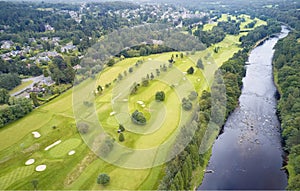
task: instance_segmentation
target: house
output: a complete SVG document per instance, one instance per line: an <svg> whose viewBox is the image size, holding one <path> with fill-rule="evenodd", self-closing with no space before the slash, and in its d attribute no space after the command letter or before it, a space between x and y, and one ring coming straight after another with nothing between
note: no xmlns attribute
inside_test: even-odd
<svg viewBox="0 0 300 191"><path fill-rule="evenodd" d="M76 70L83 68L78 64L74 66L73 69Z"/></svg>
<svg viewBox="0 0 300 191"><path fill-rule="evenodd" d="M45 92L45 88L39 87L32 87L26 91L29 93L32 92L36 93Z"/></svg>
<svg viewBox="0 0 300 191"><path fill-rule="evenodd" d="M47 54L48 57L54 57L60 55L55 51L48 51Z"/></svg>
<svg viewBox="0 0 300 191"><path fill-rule="evenodd" d="M36 59L35 55L34 57L30 57L29 60L36 60Z"/></svg>
<svg viewBox="0 0 300 191"><path fill-rule="evenodd" d="M155 45L163 45L164 42L161 40L154 40L153 38L152 43Z"/></svg>
<svg viewBox="0 0 300 191"><path fill-rule="evenodd" d="M72 45L67 45L62 47L61 48L61 52L68 52L76 49L76 46Z"/></svg>
<svg viewBox="0 0 300 191"><path fill-rule="evenodd" d="M41 37L41 40L44 41L48 41L49 40L48 37Z"/></svg>
<svg viewBox="0 0 300 191"><path fill-rule="evenodd" d="M43 49L43 46L42 45L38 45L34 48L39 49Z"/></svg>
<svg viewBox="0 0 300 191"><path fill-rule="evenodd" d="M1 49L10 49L13 44L15 44L11 41L2 41Z"/></svg>
<svg viewBox="0 0 300 191"><path fill-rule="evenodd" d="M53 37L52 40L53 43L59 42L60 41L60 37Z"/></svg>
<svg viewBox="0 0 300 191"><path fill-rule="evenodd" d="M28 38L28 43L36 42L35 38Z"/></svg>
<svg viewBox="0 0 300 191"><path fill-rule="evenodd" d="M38 60L41 61L47 62L51 61L49 57L47 56L43 56L45 57L39 57Z"/></svg>
<svg viewBox="0 0 300 191"><path fill-rule="evenodd" d="M45 26L45 31L54 31L55 30L54 27L50 26L52 25L47 24L43 26Z"/></svg>

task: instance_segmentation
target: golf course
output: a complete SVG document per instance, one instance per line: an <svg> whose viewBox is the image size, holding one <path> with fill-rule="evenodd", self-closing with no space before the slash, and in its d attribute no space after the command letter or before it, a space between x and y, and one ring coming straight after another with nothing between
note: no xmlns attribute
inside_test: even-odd
<svg viewBox="0 0 300 191"><path fill-rule="evenodd" d="M203 90L210 91L215 71L226 61L241 49L239 39L242 35L247 35L247 32L243 32L238 35L226 35L224 40L209 47L202 51L191 52L170 52L130 58L121 59L111 67L105 66L101 72L93 79L89 78L45 104L37 108L26 116L0 129L0 168L0 190L32 190L36 183L39 190L53 190L57 189L78 190L135 190L139 189L148 190L156 189L160 180L164 175L165 162L171 160L173 156L168 154L171 150L182 127L188 126L193 130L197 126L190 123L197 109L197 101ZM102 173L110 175L110 183L105 186L97 184L97 176ZM238 18L228 15L224 15L215 23L205 25L203 30L210 30L219 21ZM140 123L133 118L135 110L144 117L146 122ZM248 15L240 15L246 21L241 23L241 30L252 21ZM189 109L184 109L182 99L188 100L193 106ZM112 148L105 148L105 154L101 145L106 141L111 141ZM164 99L160 102L156 98L157 92L164 92ZM203 60L204 69L197 68L197 59ZM255 17L256 22L255 27L266 24ZM199 176L197 180L202 179L203 169L197 169ZM192 74L187 73L190 67L194 69ZM169 59L174 57L174 62L170 64ZM219 51L213 51L217 46ZM191 98L196 93L197 98ZM125 130L120 129L121 124ZM195 181L195 186L200 183Z"/></svg>

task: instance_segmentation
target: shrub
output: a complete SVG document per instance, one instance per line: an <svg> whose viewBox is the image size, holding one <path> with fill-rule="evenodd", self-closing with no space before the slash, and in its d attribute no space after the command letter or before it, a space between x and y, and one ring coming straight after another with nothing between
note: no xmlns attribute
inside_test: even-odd
<svg viewBox="0 0 300 191"><path fill-rule="evenodd" d="M77 125L78 131L82 134L87 134L89 130L89 125L83 122L79 122Z"/></svg>
<svg viewBox="0 0 300 191"><path fill-rule="evenodd" d="M110 59L107 64L110 68L111 67L115 64L115 60L114 59Z"/></svg>
<svg viewBox="0 0 300 191"><path fill-rule="evenodd" d="M147 78L143 78L142 81L142 86L147 87L149 84L149 80Z"/></svg>
<svg viewBox="0 0 300 191"><path fill-rule="evenodd" d="M192 67L190 67L187 71L188 74L193 74L194 72L194 68Z"/></svg>
<svg viewBox="0 0 300 191"><path fill-rule="evenodd" d="M143 113L138 111L139 110L135 110L132 114L132 115L131 117L133 122L139 125L143 125L146 124L146 118L145 118Z"/></svg>
<svg viewBox="0 0 300 191"><path fill-rule="evenodd" d="M108 137L106 138L105 139L103 142L102 141L99 149L99 154L102 156L106 156L112 151L114 144L114 139L112 139Z"/></svg>
<svg viewBox="0 0 300 191"><path fill-rule="evenodd" d="M125 140L124 134L122 133L120 133L119 136L119 141L122 142Z"/></svg>
<svg viewBox="0 0 300 191"><path fill-rule="evenodd" d="M99 184L106 185L110 182L110 178L107 174L103 173L104 174L100 174L97 179L97 183Z"/></svg>
<svg viewBox="0 0 300 191"><path fill-rule="evenodd" d="M182 102L182 106L184 110L188 111L192 109L192 103L189 99L183 98Z"/></svg>
<svg viewBox="0 0 300 191"><path fill-rule="evenodd" d="M194 100L198 97L198 93L194 91L192 91L189 96L188 95L189 100Z"/></svg>
<svg viewBox="0 0 300 191"><path fill-rule="evenodd" d="M156 101L164 101L165 99L165 93L162 91L158 91L155 96Z"/></svg>
<svg viewBox="0 0 300 191"><path fill-rule="evenodd" d="M126 131L125 130L124 126L121 124L119 124L119 130L122 132Z"/></svg>
<svg viewBox="0 0 300 191"><path fill-rule="evenodd" d="M204 68L204 67L203 63L201 59L198 59L197 64L197 68L205 69Z"/></svg>

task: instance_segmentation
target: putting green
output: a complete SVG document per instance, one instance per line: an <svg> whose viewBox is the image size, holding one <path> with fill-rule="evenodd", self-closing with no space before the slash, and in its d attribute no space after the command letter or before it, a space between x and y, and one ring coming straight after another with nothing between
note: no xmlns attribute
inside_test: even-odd
<svg viewBox="0 0 300 191"><path fill-rule="evenodd" d="M66 156L69 152L69 151L74 149L78 147L82 142L80 139L72 138L70 139L69 139L56 146L49 151L50 155L55 158L61 158Z"/></svg>

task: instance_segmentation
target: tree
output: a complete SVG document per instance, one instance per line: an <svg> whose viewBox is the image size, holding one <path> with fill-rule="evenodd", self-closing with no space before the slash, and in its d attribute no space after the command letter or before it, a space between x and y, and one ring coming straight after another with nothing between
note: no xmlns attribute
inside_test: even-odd
<svg viewBox="0 0 300 191"><path fill-rule="evenodd" d="M189 95L188 97L190 100L194 100L198 97L198 93L194 91L192 91Z"/></svg>
<svg viewBox="0 0 300 191"><path fill-rule="evenodd" d="M119 124L119 130L122 132L126 131L125 130L124 126L121 124Z"/></svg>
<svg viewBox="0 0 300 191"><path fill-rule="evenodd" d="M188 74L193 74L194 72L194 68L192 67L190 67L187 71Z"/></svg>
<svg viewBox="0 0 300 191"><path fill-rule="evenodd" d="M57 84L64 83L72 83L75 77L75 71L71 66L66 63L64 59L60 56L56 56L53 60L52 64L49 64L49 69L51 73L51 77Z"/></svg>
<svg viewBox="0 0 300 191"><path fill-rule="evenodd" d="M167 68L165 64L161 67L161 70L164 72L168 71L167 70Z"/></svg>
<svg viewBox="0 0 300 191"><path fill-rule="evenodd" d="M47 69L43 69L43 73L44 77L48 77L49 75L49 73Z"/></svg>
<svg viewBox="0 0 300 191"><path fill-rule="evenodd" d="M165 93L163 91L160 91L156 92L156 93L155 97L156 101L164 101L165 99Z"/></svg>
<svg viewBox="0 0 300 191"><path fill-rule="evenodd" d="M140 56L146 56L147 54L147 50L146 49L142 47L141 49L140 47Z"/></svg>
<svg viewBox="0 0 300 191"><path fill-rule="evenodd" d="M300 174L297 175L291 179L291 180L287 188L287 190L299 190L300 186Z"/></svg>
<svg viewBox="0 0 300 191"><path fill-rule="evenodd" d="M180 58L182 59L184 55L183 53L180 53Z"/></svg>
<svg viewBox="0 0 300 191"><path fill-rule="evenodd" d="M115 64L115 60L114 59L110 59L107 64L107 66L111 67Z"/></svg>
<svg viewBox="0 0 300 191"><path fill-rule="evenodd" d="M204 69L204 65L203 64L202 59L198 59L197 62L197 68Z"/></svg>
<svg viewBox="0 0 300 191"><path fill-rule="evenodd" d="M114 142L115 140L109 137L106 137L104 141L102 141L99 149L99 154L102 156L107 156L112 150L114 146Z"/></svg>
<svg viewBox="0 0 300 191"><path fill-rule="evenodd" d="M7 74L3 73L5 74L0 74L0 88L5 88L3 89L11 90L15 87L21 84L21 80L18 75L14 73L9 73Z"/></svg>
<svg viewBox="0 0 300 191"><path fill-rule="evenodd" d="M40 104L38 101L36 94L37 93L31 92L30 94L30 98L31 98L35 107L38 107Z"/></svg>
<svg viewBox="0 0 300 191"><path fill-rule="evenodd" d="M31 181L31 182L33 186L34 190L37 190L38 186L38 182L39 184L38 180L35 179Z"/></svg>
<svg viewBox="0 0 300 191"><path fill-rule="evenodd" d="M89 125L87 123L81 122L79 123L78 123L77 127L79 132L82 134L87 134L89 130Z"/></svg>
<svg viewBox="0 0 300 191"><path fill-rule="evenodd" d="M120 73L119 72L118 79L120 80L124 79L123 78L122 74Z"/></svg>
<svg viewBox="0 0 300 191"><path fill-rule="evenodd" d="M0 104L7 104L9 100L10 95L9 94L9 93L6 89L0 88Z"/></svg>
<svg viewBox="0 0 300 191"><path fill-rule="evenodd" d="M147 87L149 84L149 80L147 78L143 78L142 81L142 86Z"/></svg>
<svg viewBox="0 0 300 191"><path fill-rule="evenodd" d="M153 73L151 73L150 78L152 81L154 78L154 77Z"/></svg>
<svg viewBox="0 0 300 191"><path fill-rule="evenodd" d="M135 110L132 114L131 117L133 122L139 125L143 125L146 124L146 118L145 118L143 113L138 111L139 110Z"/></svg>
<svg viewBox="0 0 300 191"><path fill-rule="evenodd" d="M104 186L108 184L110 181L110 176L104 173L102 174L100 174L97 179L97 183L100 184L104 185Z"/></svg>
<svg viewBox="0 0 300 191"><path fill-rule="evenodd" d="M135 82L131 87L130 91L131 89L130 94L132 95L137 93L139 84L138 84Z"/></svg>
<svg viewBox="0 0 300 191"><path fill-rule="evenodd" d="M183 98L182 102L182 106L184 110L188 111L192 109L192 103L189 99Z"/></svg>
<svg viewBox="0 0 300 191"><path fill-rule="evenodd" d="M102 86L100 85L97 86L97 91L100 92L104 91L103 90Z"/></svg>
<svg viewBox="0 0 300 191"><path fill-rule="evenodd" d="M160 70L158 69L156 69L156 75L159 76L160 74Z"/></svg>
<svg viewBox="0 0 300 191"><path fill-rule="evenodd" d="M132 73L133 72L133 68L131 67L128 69L129 73Z"/></svg>
<svg viewBox="0 0 300 191"><path fill-rule="evenodd" d="M119 133L119 141L122 142L125 140L124 134L123 133Z"/></svg>

